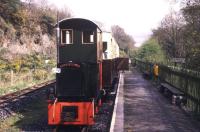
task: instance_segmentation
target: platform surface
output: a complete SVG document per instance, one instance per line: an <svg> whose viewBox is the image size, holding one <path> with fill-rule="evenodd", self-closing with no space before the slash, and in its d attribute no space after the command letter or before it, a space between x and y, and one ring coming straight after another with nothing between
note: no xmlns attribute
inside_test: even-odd
<svg viewBox="0 0 200 132"><path fill-rule="evenodd" d="M198 122L189 116L182 110L178 107L171 104L169 100L159 92L155 85L147 80L143 79L141 74L137 70L133 69L132 71L128 71L122 74L118 92L116 100L116 104L113 115L114 115L112 120L110 132L200 132L200 126Z"/></svg>

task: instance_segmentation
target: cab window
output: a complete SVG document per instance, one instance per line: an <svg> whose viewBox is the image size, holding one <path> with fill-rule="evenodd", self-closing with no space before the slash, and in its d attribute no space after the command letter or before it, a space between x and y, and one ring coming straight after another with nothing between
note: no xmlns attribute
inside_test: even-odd
<svg viewBox="0 0 200 132"><path fill-rule="evenodd" d="M89 44L94 43L94 32L92 31L83 31L82 34L82 43L85 44Z"/></svg>
<svg viewBox="0 0 200 132"><path fill-rule="evenodd" d="M72 44L73 42L73 31L70 29L64 29L62 30L61 31L61 44Z"/></svg>

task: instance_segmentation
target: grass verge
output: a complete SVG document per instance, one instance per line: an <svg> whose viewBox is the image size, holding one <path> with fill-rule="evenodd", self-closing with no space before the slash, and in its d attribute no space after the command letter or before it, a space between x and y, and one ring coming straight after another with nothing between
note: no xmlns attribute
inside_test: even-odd
<svg viewBox="0 0 200 132"><path fill-rule="evenodd" d="M1 120L0 126L0 130L1 132L5 132L9 131L10 132L27 131L38 131L39 128L41 131L41 126L44 126L41 124L48 124L46 123L47 115L47 104L45 100L46 99L39 99L36 101L34 101L29 104L26 106L21 110L17 113L16 113L12 116L2 121Z"/></svg>

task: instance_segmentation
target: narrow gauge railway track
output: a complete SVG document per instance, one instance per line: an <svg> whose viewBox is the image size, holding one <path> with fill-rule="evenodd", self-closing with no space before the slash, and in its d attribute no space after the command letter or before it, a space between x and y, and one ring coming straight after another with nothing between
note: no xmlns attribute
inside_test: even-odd
<svg viewBox="0 0 200 132"><path fill-rule="evenodd" d="M0 97L0 105L11 101L19 98L23 96L37 91L43 88L54 84L55 82L55 80L51 80L40 84L35 85L21 90L11 93L1 96Z"/></svg>
<svg viewBox="0 0 200 132"><path fill-rule="evenodd" d="M66 126L68 127L64 126L57 126L51 131L56 132L89 132L90 131L89 128L91 127L87 126L81 126L83 127L79 126L80 127L76 126Z"/></svg>

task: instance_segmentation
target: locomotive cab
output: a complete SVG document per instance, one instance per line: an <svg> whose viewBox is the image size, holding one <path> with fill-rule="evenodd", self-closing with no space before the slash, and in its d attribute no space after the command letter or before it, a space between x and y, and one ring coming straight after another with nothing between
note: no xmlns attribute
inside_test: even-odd
<svg viewBox="0 0 200 132"><path fill-rule="evenodd" d="M101 35L102 31L95 23L89 20L85 19L75 18L65 19L59 22L59 34L58 59L57 66L60 70L60 72L56 74L56 79L55 100L49 102L48 107L48 123L51 125L65 124L66 125L91 125L95 122L93 121L95 108L97 104L100 95L100 91L102 88L102 63L103 47Z"/></svg>
<svg viewBox="0 0 200 132"><path fill-rule="evenodd" d="M100 60L102 60L102 56L98 53L100 53L102 49L101 36L102 31L100 29L94 22L84 19L73 18L71 19L66 19L59 22L60 33L60 37L59 56L59 62L61 63L65 63L69 61L80 62L88 62L95 63Z"/></svg>

